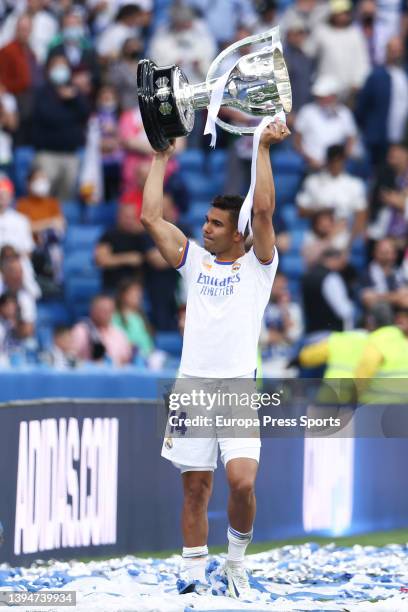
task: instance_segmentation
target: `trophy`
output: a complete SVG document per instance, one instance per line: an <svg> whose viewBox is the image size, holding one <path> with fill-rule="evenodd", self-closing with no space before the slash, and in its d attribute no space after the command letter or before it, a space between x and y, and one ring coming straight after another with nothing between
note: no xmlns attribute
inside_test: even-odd
<svg viewBox="0 0 408 612"><path fill-rule="evenodd" d="M162 151L168 148L170 139L188 134L193 130L195 111L209 107L212 94L221 79L215 77L217 71L224 61L231 61L231 56L241 47L269 41L268 45L248 54L240 56L225 75L225 84L222 94L221 106L232 107L250 115L260 116L275 115L283 111L287 113L291 111L292 97L288 72L283 56L279 36L279 28L276 27L264 33L247 37L226 48L212 63L205 82L193 85L189 83L181 69L176 65L159 67L152 61L148 59L141 60L138 65L137 76L137 85L140 110L146 134L152 147L157 151ZM238 135L255 133L255 127L229 125L217 117L214 122L229 132Z"/></svg>

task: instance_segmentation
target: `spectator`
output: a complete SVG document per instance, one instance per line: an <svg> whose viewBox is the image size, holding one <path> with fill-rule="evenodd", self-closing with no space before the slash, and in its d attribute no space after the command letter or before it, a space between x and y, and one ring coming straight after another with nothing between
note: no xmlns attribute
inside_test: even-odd
<svg viewBox="0 0 408 612"><path fill-rule="evenodd" d="M204 22L194 17L192 8L178 4L174 4L171 10L170 22L168 26L158 29L152 38L148 55L159 65L178 64L191 83L199 83L205 80L210 64L216 54L216 43L210 31Z"/></svg>
<svg viewBox="0 0 408 612"><path fill-rule="evenodd" d="M374 247L373 259L369 264L367 272L363 276L361 284L361 301L365 308L370 309L374 305L380 302L385 302L393 306L399 306L406 307L408 304L408 287L404 282L402 271L398 270L396 263L397 261L397 253L392 240L385 238L378 241Z"/></svg>
<svg viewBox="0 0 408 612"><path fill-rule="evenodd" d="M85 3L88 11L89 21L92 31L95 35L99 34L109 26L115 17L117 6L117 0L86 0Z"/></svg>
<svg viewBox="0 0 408 612"><path fill-rule="evenodd" d="M302 312L299 304L293 301L289 289L288 280L284 274L278 273L275 278L269 303L266 308L263 322L265 327L264 338L264 343L268 357L272 357L275 353L281 356L290 354L287 349L292 345L299 340L303 332Z"/></svg>
<svg viewBox="0 0 408 612"><path fill-rule="evenodd" d="M221 49L231 43L235 36L236 32L243 23L247 28L252 28L256 26L257 16L250 0L186 0L185 4L187 4L196 10L197 15L205 19L208 29L215 38L217 44Z"/></svg>
<svg viewBox="0 0 408 612"><path fill-rule="evenodd" d="M31 141L31 129L33 98L33 86L39 81L39 69L34 55L29 45L29 41L32 28L32 21L29 16L24 14L17 19L15 38L0 50L0 80L6 90L16 98L19 117L16 135L16 145L29 144Z"/></svg>
<svg viewBox="0 0 408 612"><path fill-rule="evenodd" d="M376 66L369 75L357 99L356 112L356 119L361 130L365 145L370 155L372 163L377 166L384 161L389 143L399 143L403 139L405 125L408 114L408 80L402 65L404 54L404 46L401 38L395 37L388 41L385 65Z"/></svg>
<svg viewBox="0 0 408 612"><path fill-rule="evenodd" d="M58 369L66 369L75 367L79 364L74 354L73 335L72 328L68 326L59 326L54 329L53 338L53 345L47 357L47 361L54 367Z"/></svg>
<svg viewBox="0 0 408 612"><path fill-rule="evenodd" d="M28 175L28 196L18 199L17 210L27 218L31 225L31 229L36 247L33 253L33 259L34 269L43 294L46 297L60 290L63 278L62 267L62 261L63 257L62 244L65 228L65 222L58 199L50 197L50 182L43 170L34 167Z"/></svg>
<svg viewBox="0 0 408 612"><path fill-rule="evenodd" d="M345 171L345 147L341 145L334 145L327 148L326 168L322 171L307 177L301 190L298 194L296 200L301 216L310 216L321 210L327 209L334 210L337 222L343 221L344 228L349 234L350 241L355 237L364 233L365 229L367 213L367 201L364 182L360 179L352 176Z"/></svg>
<svg viewBox="0 0 408 612"><path fill-rule="evenodd" d="M33 116L33 143L37 152L35 160L35 164L43 169L51 183L51 194L61 200L67 200L73 197L79 168L78 150L85 144L85 130L89 109L86 99L72 83L71 72L65 56L52 56L47 65L47 82L36 93Z"/></svg>
<svg viewBox="0 0 408 612"><path fill-rule="evenodd" d="M131 346L123 332L112 324L112 319L115 307L114 301L111 297L103 295L98 295L93 298L90 309L90 317L76 324L73 329L72 334L72 349L76 358L87 361L104 362L110 361L116 366L123 366L131 361L132 353Z"/></svg>
<svg viewBox="0 0 408 612"><path fill-rule="evenodd" d="M129 1L120 2L114 23L111 23L99 36L97 42L97 52L101 59L106 62L114 60L118 58L124 43L128 38L135 37L139 38L140 34L140 29L143 24L143 13L140 7L140 3Z"/></svg>
<svg viewBox="0 0 408 612"><path fill-rule="evenodd" d="M372 66L375 62L377 41L376 29L377 5L375 0L360 0L357 6L357 25L360 29L364 37L371 64Z"/></svg>
<svg viewBox="0 0 408 612"><path fill-rule="evenodd" d="M105 232L100 239L95 251L95 262L102 269L103 277L103 287L106 292L113 293L120 282L125 279L133 279L140 274L145 258L146 252L152 248L152 244L137 219L137 211L133 205L119 205L117 226Z"/></svg>
<svg viewBox="0 0 408 612"><path fill-rule="evenodd" d="M312 88L312 94L316 97L314 101L301 108L295 120L295 146L304 157L311 170L317 170L321 169L326 158L327 148L333 144L345 144L346 157L351 153L357 134L357 128L350 110L338 101L339 85L335 78L328 76L318 78Z"/></svg>
<svg viewBox="0 0 408 612"><path fill-rule="evenodd" d="M395 144L389 148L385 165L381 167L376 175L370 211L371 223L368 230L368 235L371 239L376 240L386 237L391 238L398 250L403 251L406 244L406 239L408 235L408 210L407 206L408 188L408 149L405 145Z"/></svg>
<svg viewBox="0 0 408 612"><path fill-rule="evenodd" d="M107 77L108 83L114 86L118 94L120 108L123 110L128 110L136 108L138 104L137 88L135 86L137 75L137 66L142 53L142 42L136 37L126 39L122 47L120 57L109 67Z"/></svg>
<svg viewBox="0 0 408 612"><path fill-rule="evenodd" d="M123 156L119 135L119 114L117 94L115 88L109 85L104 85L99 90L96 101L96 110L99 126L102 158L105 200L109 201L117 198L120 190L121 167Z"/></svg>
<svg viewBox="0 0 408 612"><path fill-rule="evenodd" d="M24 275L22 262L20 257L18 255L6 258L2 261L0 270L1 274L0 294L9 293L16 298L19 308L20 313L18 330L20 338L28 338L34 336L35 325L37 314L36 303L34 298L24 286Z"/></svg>
<svg viewBox="0 0 408 612"><path fill-rule="evenodd" d="M407 30L407 17L408 7L405 0L389 0L376 2L376 21L375 26L376 34L375 63L379 64L383 64L386 56L386 48L388 43L392 38L400 36L405 37Z"/></svg>
<svg viewBox="0 0 408 612"><path fill-rule="evenodd" d="M280 19L280 27L282 32L285 33L288 29L288 25L295 18L302 20L303 26L305 30L308 34L313 34L316 28L327 20L329 13L329 3L321 0L296 0L293 4L289 5Z"/></svg>
<svg viewBox="0 0 408 612"><path fill-rule="evenodd" d="M58 25L56 20L48 11L44 10L45 4L45 0L26 0L25 5L25 14L31 18L32 22L32 28L30 36L30 46L40 64L44 63L46 59L48 47L52 39L56 36L58 29ZM6 19L3 24L0 33L0 47L3 47L13 40L16 34L17 22L22 12L21 7L17 6Z"/></svg>
<svg viewBox="0 0 408 612"><path fill-rule="evenodd" d="M262 33L278 25L277 21L278 5L277 0L257 0L254 2L258 15L259 15L257 23L255 27L255 33Z"/></svg>
<svg viewBox="0 0 408 612"><path fill-rule="evenodd" d="M77 8L72 8L64 14L62 20L61 33L57 35L51 43L48 55L48 59L55 56L64 56L68 63L72 73L74 81L81 90L81 81L84 82L84 89L83 93L90 92L92 86L97 86L100 78L98 61L96 53L92 46L92 42L86 34L83 12Z"/></svg>
<svg viewBox="0 0 408 612"><path fill-rule="evenodd" d="M322 253L321 258L305 274L302 280L302 287L306 333L312 333L325 330L336 331L341 331L353 329L354 305L348 294L347 287L341 273L345 269L347 261L346 254L338 250L328 249Z"/></svg>
<svg viewBox="0 0 408 612"><path fill-rule="evenodd" d="M132 280L125 280L119 286L116 298L116 311L112 320L114 325L123 331L129 341L136 351L143 359L147 359L154 350L154 344L146 318L143 312L143 286L140 281Z"/></svg>
<svg viewBox="0 0 408 612"><path fill-rule="evenodd" d="M284 46L284 56L290 79L292 91L292 110L295 114L306 104L311 101L311 86L315 65L315 61L304 52L304 45L306 38L306 31L304 21L295 15L287 24L286 40Z"/></svg>
<svg viewBox="0 0 408 612"><path fill-rule="evenodd" d="M336 222L333 210L325 209L314 214L312 218L312 223L311 230L306 233L302 246L302 255L308 267L314 266L321 258L323 253L329 249L333 249L343 251L349 246L349 235L345 228L343 223Z"/></svg>
<svg viewBox="0 0 408 612"><path fill-rule="evenodd" d="M0 172L3 172L9 175L11 172L11 166L13 155L13 135L17 128L18 122L18 115L16 99L13 95L7 92L3 84L0 81Z"/></svg>
<svg viewBox="0 0 408 612"><path fill-rule="evenodd" d="M14 294L10 292L6 292L0 295L0 357L1 363L8 363L8 358L14 350L21 348L22 340L20 336L20 321L19 306L16 298Z"/></svg>
<svg viewBox="0 0 408 612"><path fill-rule="evenodd" d="M360 29L352 23L352 5L351 0L330 0L330 17L328 22L319 26L308 39L307 52L317 59L317 78L325 76L335 75L339 85L338 93L342 100L349 100L361 87L369 71L370 66L368 53L363 35Z"/></svg>
<svg viewBox="0 0 408 612"><path fill-rule="evenodd" d="M122 180L124 193L133 191L137 168L140 164L145 163L150 161L153 151L147 138L143 125L139 108L125 111L120 117L119 132L124 153L124 158L122 168Z"/></svg>
<svg viewBox="0 0 408 612"><path fill-rule="evenodd" d="M26 217L20 213L14 210L11 206L14 194L14 187L12 182L4 175L0 177L0 248L4 257L3 250L6 246L10 248L14 255L21 255L24 269L25 285L34 297L38 297L40 293L39 289L34 279L33 271L30 259L34 246L30 225Z"/></svg>

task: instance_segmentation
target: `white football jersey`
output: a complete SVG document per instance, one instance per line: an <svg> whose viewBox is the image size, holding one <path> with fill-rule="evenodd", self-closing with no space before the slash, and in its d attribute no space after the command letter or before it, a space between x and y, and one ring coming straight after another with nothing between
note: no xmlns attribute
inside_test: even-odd
<svg viewBox="0 0 408 612"><path fill-rule="evenodd" d="M270 297L271 290L278 264L278 254L276 248L273 257L269 262L261 263L257 258L252 248L246 254L234 261L218 261L216 257L191 241L187 241L178 270L185 281L187 294L186 318L180 372L185 375L209 378L233 378L253 372L257 366L257 348L263 314Z"/></svg>

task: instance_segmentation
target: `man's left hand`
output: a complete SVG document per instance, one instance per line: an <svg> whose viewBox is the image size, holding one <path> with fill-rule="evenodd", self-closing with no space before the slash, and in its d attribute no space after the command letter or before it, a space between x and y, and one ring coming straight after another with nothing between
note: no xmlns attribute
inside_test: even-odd
<svg viewBox="0 0 408 612"><path fill-rule="evenodd" d="M260 145L265 147L269 147L270 145L279 143L286 139L291 133L286 124L279 120L275 120L266 126L261 135L260 141Z"/></svg>

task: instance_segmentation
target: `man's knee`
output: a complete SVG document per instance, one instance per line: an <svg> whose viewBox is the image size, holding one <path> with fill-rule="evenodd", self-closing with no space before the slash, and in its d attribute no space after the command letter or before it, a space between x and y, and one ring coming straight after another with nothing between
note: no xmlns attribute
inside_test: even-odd
<svg viewBox="0 0 408 612"><path fill-rule="evenodd" d="M196 508L202 507L207 505L211 494L212 486L212 474L197 472L189 472L184 474L183 475L184 499L187 504Z"/></svg>
<svg viewBox="0 0 408 612"><path fill-rule="evenodd" d="M231 494L236 497L243 499L247 499L253 496L255 491L255 479L251 477L247 476L236 476L229 479L229 483Z"/></svg>

